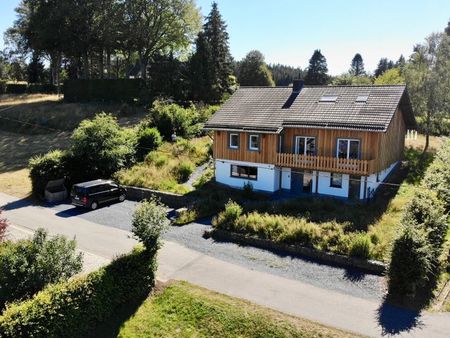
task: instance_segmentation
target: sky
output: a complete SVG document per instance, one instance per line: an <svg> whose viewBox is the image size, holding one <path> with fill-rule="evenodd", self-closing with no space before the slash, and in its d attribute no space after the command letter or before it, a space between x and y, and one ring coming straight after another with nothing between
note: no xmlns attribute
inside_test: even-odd
<svg viewBox="0 0 450 338"><path fill-rule="evenodd" d="M265 56L267 63L280 63L303 68L307 67L309 59L315 49L320 49L326 58L329 70L332 75L337 75L348 71L351 60L356 53L360 53L364 60L366 70L373 71L382 56L397 60L402 53L407 58L411 53L414 45L423 41L426 36L433 32L443 31L450 19L450 0L263 0L217 0L222 15L228 26L230 49L234 58L239 61L251 50L256 49L261 51ZM0 0L0 32L4 32L13 22L15 18L14 9L20 0ZM212 0L196 0L204 16L210 12ZM4 45L0 38L0 49Z"/></svg>

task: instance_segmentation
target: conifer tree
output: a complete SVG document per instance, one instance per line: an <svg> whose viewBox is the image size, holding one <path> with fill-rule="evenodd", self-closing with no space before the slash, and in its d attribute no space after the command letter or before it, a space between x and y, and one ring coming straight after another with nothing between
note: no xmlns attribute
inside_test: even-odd
<svg viewBox="0 0 450 338"><path fill-rule="evenodd" d="M361 54L357 53L352 60L351 64L350 73L351 74L355 76L360 76L365 75L364 64Z"/></svg>
<svg viewBox="0 0 450 338"><path fill-rule="evenodd" d="M326 58L322 54L320 50L315 50L310 60L309 61L309 65L305 79L305 84L314 85L322 85L327 84L329 78L327 65Z"/></svg>

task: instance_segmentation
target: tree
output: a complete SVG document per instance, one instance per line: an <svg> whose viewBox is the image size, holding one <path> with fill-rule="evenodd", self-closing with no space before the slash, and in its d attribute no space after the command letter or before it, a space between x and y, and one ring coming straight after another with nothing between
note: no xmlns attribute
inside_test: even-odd
<svg viewBox="0 0 450 338"><path fill-rule="evenodd" d="M328 80L329 80L327 64L326 59L322 54L320 50L315 50L310 60L309 61L309 65L305 79L305 84L312 85L322 85L327 84Z"/></svg>
<svg viewBox="0 0 450 338"><path fill-rule="evenodd" d="M254 50L249 52L246 56L240 63L238 67L238 82L243 86L274 86L272 75L265 62L264 57L260 51Z"/></svg>
<svg viewBox="0 0 450 338"><path fill-rule="evenodd" d="M33 52L31 60L29 64L28 65L27 70L28 82L31 83L40 83L44 82L45 73L44 72L44 65L39 56L37 52Z"/></svg>
<svg viewBox="0 0 450 338"><path fill-rule="evenodd" d="M167 208L156 200L152 199L150 200L141 202L136 208L133 214L132 221L132 228L131 230L135 238L143 244L146 249L151 252L156 252L160 246L160 235L166 230L171 223L167 217Z"/></svg>
<svg viewBox="0 0 450 338"><path fill-rule="evenodd" d="M219 102L223 97L225 93L231 93L233 68L232 67L232 58L229 49L227 27L218 9L217 3L213 2L211 10L203 26L203 31L198 35L196 43L196 50L192 57L190 62L192 78L191 83L193 95L206 102ZM194 81L204 78L197 83Z"/></svg>
<svg viewBox="0 0 450 338"><path fill-rule="evenodd" d="M450 106L450 36L442 33L434 33L427 38L425 42L414 47L414 52L411 56L410 61L403 71L410 94L413 107L416 113L424 118L424 127L426 135L426 141L424 151L428 150L430 134L436 129L436 125L449 118Z"/></svg>
<svg viewBox="0 0 450 338"><path fill-rule="evenodd" d="M272 74L273 80L277 86L287 86L293 83L293 79L299 79L304 78L304 73L301 68L295 68L295 67L278 64L269 64L268 67Z"/></svg>
<svg viewBox="0 0 450 338"><path fill-rule="evenodd" d="M81 122L79 126L73 133L71 150L73 154L71 159L74 163L68 164L69 168L72 164L77 170L72 169L72 173L80 176L76 180L97 178L102 177L107 178L130 163L134 157L135 151L136 137L125 130L122 130L118 124L116 119L110 115L102 113L95 116L94 120L85 120ZM81 167L79 163L84 163Z"/></svg>
<svg viewBox="0 0 450 338"><path fill-rule="evenodd" d="M400 68L392 68L385 72L384 72L379 76L375 79L374 84L380 85L387 84L404 84L405 80L403 76L401 75Z"/></svg>
<svg viewBox="0 0 450 338"><path fill-rule="evenodd" d="M357 76L347 73L348 74L343 74L339 76L334 77L332 81L332 85L370 85L372 84L372 80L370 77L366 76Z"/></svg>
<svg viewBox="0 0 450 338"><path fill-rule="evenodd" d="M352 60L351 65L351 67L349 73L355 76L360 76L365 75L364 64L361 54L357 53Z"/></svg>
<svg viewBox="0 0 450 338"><path fill-rule="evenodd" d="M82 270L83 255L76 252L76 242L59 235L49 238L47 232L42 229L38 229L31 240L21 240L16 243L8 242L2 248L0 252L0 308L4 307L5 303L15 300L20 300L33 295L44 288L48 284L66 280Z"/></svg>
<svg viewBox="0 0 450 338"><path fill-rule="evenodd" d="M6 238L7 233L5 232L7 231L8 223L6 219L2 217L2 211L0 208L0 243L4 241Z"/></svg>
<svg viewBox="0 0 450 338"><path fill-rule="evenodd" d="M374 77L378 77L388 70L394 67L394 62L391 60L386 59L388 58L381 58L374 73Z"/></svg>

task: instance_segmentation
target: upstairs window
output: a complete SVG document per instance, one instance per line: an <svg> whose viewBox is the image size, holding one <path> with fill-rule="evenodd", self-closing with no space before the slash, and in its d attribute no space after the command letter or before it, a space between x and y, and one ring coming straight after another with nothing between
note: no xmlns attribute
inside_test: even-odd
<svg viewBox="0 0 450 338"><path fill-rule="evenodd" d="M295 139L295 144L294 153L296 154L305 155L309 155L311 156L316 155L316 144L315 139L314 137L310 137L296 136Z"/></svg>
<svg viewBox="0 0 450 338"><path fill-rule="evenodd" d="M259 151L260 149L260 139L259 135L255 134L250 134L249 137L249 142L248 146L249 150L254 151Z"/></svg>
<svg viewBox="0 0 450 338"><path fill-rule="evenodd" d="M330 94L325 94L320 98L319 102L324 102L333 103L337 101L338 95Z"/></svg>
<svg viewBox="0 0 450 338"><path fill-rule="evenodd" d="M360 142L359 140L349 139L338 139L337 144L337 156L338 158L347 159L359 159L360 157Z"/></svg>
<svg viewBox="0 0 450 338"><path fill-rule="evenodd" d="M229 148L234 149L238 149L239 147L239 134L237 133L230 133L229 136Z"/></svg>

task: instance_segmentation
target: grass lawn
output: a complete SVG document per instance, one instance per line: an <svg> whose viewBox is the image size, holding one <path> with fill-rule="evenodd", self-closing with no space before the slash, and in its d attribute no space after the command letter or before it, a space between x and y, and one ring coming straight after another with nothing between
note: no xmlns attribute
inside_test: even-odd
<svg viewBox="0 0 450 338"><path fill-rule="evenodd" d="M146 156L145 161L137 164L131 168L123 170L116 174L116 178L121 184L141 187L184 194L191 190L183 184L187 180L194 169L208 160L210 155L210 148L212 141L208 136L189 140L180 140L175 143L164 142L157 150L151 152Z"/></svg>
<svg viewBox="0 0 450 338"><path fill-rule="evenodd" d="M118 328L111 325L104 332L100 332L95 336L128 338L143 337L354 337L355 335L342 331L324 326L317 323L291 316L253 304L249 302L220 294L183 282L176 282L151 296L139 307L135 313Z"/></svg>

